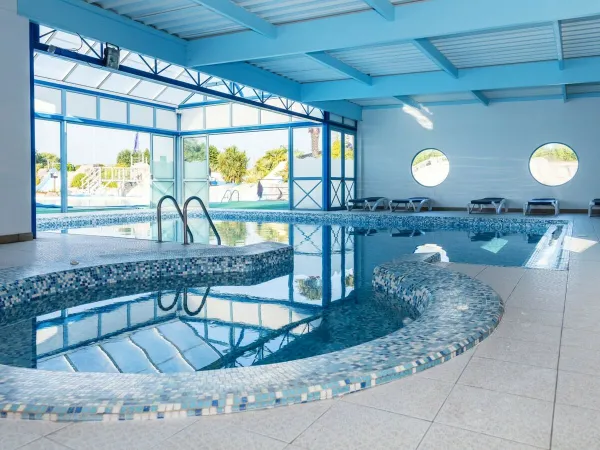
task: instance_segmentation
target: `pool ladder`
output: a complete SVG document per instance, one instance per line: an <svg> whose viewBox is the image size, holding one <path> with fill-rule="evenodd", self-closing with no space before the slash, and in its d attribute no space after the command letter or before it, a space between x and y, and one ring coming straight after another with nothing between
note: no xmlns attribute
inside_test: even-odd
<svg viewBox="0 0 600 450"><path fill-rule="evenodd" d="M159 201L157 205L158 242L163 242L162 237L162 204L167 200L171 200L184 224L184 246L194 242L193 234L188 224L188 208L190 203L195 200L199 203L207 220L208 220L209 225L217 239L217 245L221 245L221 238L202 200L196 196L189 197L184 204L183 213L176 199L170 195L164 195Z"/></svg>

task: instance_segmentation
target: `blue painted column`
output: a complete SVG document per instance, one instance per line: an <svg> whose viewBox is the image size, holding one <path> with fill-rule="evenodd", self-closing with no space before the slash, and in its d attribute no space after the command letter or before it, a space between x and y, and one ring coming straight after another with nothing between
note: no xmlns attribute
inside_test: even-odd
<svg viewBox="0 0 600 450"><path fill-rule="evenodd" d="M325 111L324 116L325 120L322 131L323 147L323 172L322 176L323 192L323 197L322 210L329 210L330 208L330 159L330 136L329 113Z"/></svg>
<svg viewBox="0 0 600 450"><path fill-rule="evenodd" d="M35 240L37 232L36 229L36 158L35 151L36 147L35 134L35 100L34 77L34 46L39 40L39 25L34 23L29 23L29 50L30 100L30 114L31 164L31 231Z"/></svg>
<svg viewBox="0 0 600 450"><path fill-rule="evenodd" d="M68 212L68 180L67 161L68 157L67 150L67 123L62 120L59 122L60 126L60 168L61 210L62 214ZM64 100L65 96L65 91L62 92L63 104L63 109L65 102Z"/></svg>
<svg viewBox="0 0 600 450"><path fill-rule="evenodd" d="M327 225L323 225L322 228L322 305L327 307L331 302L331 232L332 234L331 226Z"/></svg>

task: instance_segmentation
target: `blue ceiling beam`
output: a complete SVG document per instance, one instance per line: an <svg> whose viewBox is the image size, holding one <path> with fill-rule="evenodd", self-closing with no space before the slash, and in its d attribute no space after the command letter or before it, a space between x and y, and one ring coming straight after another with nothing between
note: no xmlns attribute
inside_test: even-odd
<svg viewBox="0 0 600 450"><path fill-rule="evenodd" d="M395 7L387 0L362 0L367 4L373 9L380 15L384 18L389 21L395 21Z"/></svg>
<svg viewBox="0 0 600 450"><path fill-rule="evenodd" d="M280 96L296 101L301 101L301 84L268 71L259 68L247 63L232 63L202 67L202 72L211 75L229 80L234 80L239 83ZM356 120L361 120L362 114L362 108L356 104L343 100L334 100L336 101L314 102L310 105Z"/></svg>
<svg viewBox="0 0 600 450"><path fill-rule="evenodd" d="M458 69L436 48L428 39L422 38L424 39L416 39L412 41L413 45L416 47L442 70L455 78L459 77L458 76Z"/></svg>
<svg viewBox="0 0 600 450"><path fill-rule="evenodd" d="M422 105L411 97L409 96L395 96L393 97L403 103L403 105L409 106L418 110L422 109Z"/></svg>
<svg viewBox="0 0 600 450"><path fill-rule="evenodd" d="M93 5L77 0L18 0L17 6L19 15L23 16L34 22L75 33L104 42L110 42L133 51L155 57L175 64L184 65L186 61L187 49L187 41L149 27Z"/></svg>
<svg viewBox="0 0 600 450"><path fill-rule="evenodd" d="M478 101L482 103L484 106L488 106L490 103L490 99L484 95L481 91L477 90L473 91L472 92L472 93Z"/></svg>
<svg viewBox="0 0 600 450"><path fill-rule="evenodd" d="M380 44L390 42L409 41L422 38L476 32L491 29L537 25L561 20L600 15L600 3L596 0L505 0L501 2L494 0L430 0L395 6L400 10L393 22L385 21L373 10L292 23L278 26L278 39L269 39L256 33L248 32L233 33L190 41L189 65L196 66L242 61Z"/></svg>
<svg viewBox="0 0 600 450"><path fill-rule="evenodd" d="M308 53L306 56L342 74L365 84L370 85L372 84L372 78L368 75L341 61L324 52L316 52L314 53Z"/></svg>
<svg viewBox="0 0 600 450"><path fill-rule="evenodd" d="M344 80L302 84L302 101L306 102L330 100L344 100L388 97L400 95L422 95L498 89L512 89L545 86L556 86L564 84L593 83L600 82L600 57L591 57L565 60L564 69L560 70L555 61L548 61L462 69L459 78L453 78L442 72L432 72L374 77L371 87L353 80Z"/></svg>
<svg viewBox="0 0 600 450"><path fill-rule="evenodd" d="M553 22L553 27L555 39L557 50L557 56L559 68L562 70L564 67L564 59L563 42L562 37L561 26L560 21Z"/></svg>
<svg viewBox="0 0 600 450"><path fill-rule="evenodd" d="M567 85L562 85L561 88L561 94L563 102L566 103L568 100Z"/></svg>
<svg viewBox="0 0 600 450"><path fill-rule="evenodd" d="M274 39L277 35L277 27L233 2L229 0L191 0L195 3L205 7L220 15L221 15L242 26L250 29L263 36Z"/></svg>

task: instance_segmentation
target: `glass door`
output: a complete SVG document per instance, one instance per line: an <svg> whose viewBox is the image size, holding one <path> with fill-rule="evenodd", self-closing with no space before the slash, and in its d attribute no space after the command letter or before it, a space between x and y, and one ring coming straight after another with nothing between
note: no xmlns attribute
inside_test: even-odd
<svg viewBox="0 0 600 450"><path fill-rule="evenodd" d="M355 172L356 170L355 133L339 129L331 129L329 143L329 158L330 176L329 209L341 209L346 207L347 201L355 197Z"/></svg>
<svg viewBox="0 0 600 450"><path fill-rule="evenodd" d="M182 138L183 156L183 197L181 200L182 205L188 199L193 196L199 197L204 203L207 208L209 208L209 188L210 180L209 157L209 149L207 140L207 136L196 136ZM208 244L210 240L209 224L207 220L203 219L194 218L189 221L189 225L194 237L194 242ZM192 202L189 209L196 209L200 208L198 202Z"/></svg>
<svg viewBox="0 0 600 450"><path fill-rule="evenodd" d="M157 135L152 135L151 148L151 158L152 200L152 206L155 207L162 196L167 195L175 196L175 173L174 156L175 150L173 137Z"/></svg>
<svg viewBox="0 0 600 450"><path fill-rule="evenodd" d="M199 136L195 137L183 137L183 201L192 196L196 196L200 197L208 208L209 204L209 164L207 138L206 136Z"/></svg>

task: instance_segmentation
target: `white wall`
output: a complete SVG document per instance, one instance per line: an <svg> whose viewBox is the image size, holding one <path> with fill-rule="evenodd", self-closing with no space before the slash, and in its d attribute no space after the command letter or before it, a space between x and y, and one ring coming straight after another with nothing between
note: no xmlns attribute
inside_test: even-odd
<svg viewBox="0 0 600 450"><path fill-rule="evenodd" d="M29 80L29 21L16 15L16 0L0 0L0 209L0 236L31 232L31 166Z"/></svg>
<svg viewBox="0 0 600 450"><path fill-rule="evenodd" d="M501 103L486 107L476 104L470 105L430 107L434 129L427 130L418 125L415 119L400 109L365 110L360 124L361 154L361 184L358 195L373 196L377 195L400 198L411 196L430 196L438 206L463 207L472 199L487 196L501 196L509 199L509 207L522 207L522 202L535 197L555 197L560 200L562 208L586 208L590 198L600 197L600 98L574 99L566 103L556 100ZM569 145L579 156L579 170L571 181L559 187L546 187L533 179L529 171L529 157L537 147L549 142L559 142ZM450 173L443 183L433 188L423 187L414 180L411 173L411 162L416 153L425 148L437 148L446 154L450 163Z"/></svg>

